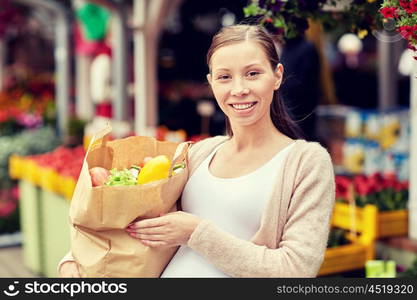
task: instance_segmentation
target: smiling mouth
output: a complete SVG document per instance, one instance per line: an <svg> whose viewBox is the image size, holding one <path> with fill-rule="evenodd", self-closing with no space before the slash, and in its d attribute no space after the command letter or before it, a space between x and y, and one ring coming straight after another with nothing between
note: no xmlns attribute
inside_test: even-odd
<svg viewBox="0 0 417 300"><path fill-rule="evenodd" d="M245 110L250 108L254 106L257 102L250 102L252 103L238 104L230 104L234 109L239 110Z"/></svg>

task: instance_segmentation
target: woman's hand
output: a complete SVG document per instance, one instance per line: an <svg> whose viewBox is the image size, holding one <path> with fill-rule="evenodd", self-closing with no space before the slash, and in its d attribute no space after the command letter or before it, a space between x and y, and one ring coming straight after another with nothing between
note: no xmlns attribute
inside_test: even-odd
<svg viewBox="0 0 417 300"><path fill-rule="evenodd" d="M154 218L141 220L130 224L125 230L133 237L137 239L142 243L147 246L153 247L166 246L168 247L181 245L187 243L191 235L201 220L201 219L191 214L180 211L177 211Z"/></svg>
<svg viewBox="0 0 417 300"><path fill-rule="evenodd" d="M59 273L60 277L71 278L79 278L81 277L79 272L78 267L75 261L67 261L62 264L59 269Z"/></svg>

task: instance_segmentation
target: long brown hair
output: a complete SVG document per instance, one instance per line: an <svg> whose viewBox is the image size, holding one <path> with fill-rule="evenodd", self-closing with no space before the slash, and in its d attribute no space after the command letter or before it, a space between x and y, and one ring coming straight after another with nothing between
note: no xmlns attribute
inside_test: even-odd
<svg viewBox="0 0 417 300"><path fill-rule="evenodd" d="M230 26L224 27L213 37L211 45L207 53L207 64L209 67L211 74L211 58L215 51L221 47L231 44L250 40L259 43L266 55L270 63L272 70L275 70L279 63L278 53L272 37L260 25L234 25ZM273 100L270 107L270 113L273 124L280 132L293 139L303 138L303 135L298 125L291 119L277 90L275 90L273 96ZM226 131L229 136L233 136L232 129L228 118L226 115Z"/></svg>

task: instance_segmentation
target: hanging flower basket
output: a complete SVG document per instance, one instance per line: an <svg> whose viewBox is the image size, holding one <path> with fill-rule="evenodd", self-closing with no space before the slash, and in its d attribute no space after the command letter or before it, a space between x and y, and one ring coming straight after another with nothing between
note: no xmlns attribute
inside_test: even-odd
<svg viewBox="0 0 417 300"><path fill-rule="evenodd" d="M380 12L383 16L386 23L390 22L394 22L396 29L408 43L408 47L416 53L417 49L417 0L384 0L381 6ZM414 57L417 61L417 53Z"/></svg>
<svg viewBox="0 0 417 300"><path fill-rule="evenodd" d="M319 0L315 1L307 0L252 0L244 9L245 17L255 18L257 22L263 25L274 33L283 35L287 38L292 38L303 34L308 27L308 20L313 20L321 23L326 28L331 28L337 26L344 26L347 31L357 33L361 38L367 35L368 31L376 28L378 23L383 17L377 12L383 0L354 0L346 5L346 1L336 0Z"/></svg>

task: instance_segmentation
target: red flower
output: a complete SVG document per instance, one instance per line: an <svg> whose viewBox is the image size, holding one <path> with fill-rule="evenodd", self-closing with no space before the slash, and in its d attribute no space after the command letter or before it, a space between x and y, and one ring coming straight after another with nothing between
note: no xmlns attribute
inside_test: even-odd
<svg viewBox="0 0 417 300"><path fill-rule="evenodd" d="M9 113L7 109L5 111L1 110L0 111L0 123L3 122L7 121L9 118Z"/></svg>
<svg viewBox="0 0 417 300"><path fill-rule="evenodd" d="M400 34L406 39L408 39L415 34L415 26L407 25L403 25L405 26L401 26L399 29Z"/></svg>
<svg viewBox="0 0 417 300"><path fill-rule="evenodd" d="M399 0L399 2L400 6L404 9L409 9L410 7L410 2L407 0Z"/></svg>
<svg viewBox="0 0 417 300"><path fill-rule="evenodd" d="M385 7L380 9L381 14L385 17L383 18L394 18L398 16L396 9L398 8L394 7Z"/></svg>
<svg viewBox="0 0 417 300"><path fill-rule="evenodd" d="M409 14L411 14L416 11L415 8L417 1L413 0L414 1L410 2L406 0L400 0L400 6Z"/></svg>
<svg viewBox="0 0 417 300"><path fill-rule="evenodd" d="M337 175L335 178L336 186L336 198L342 198L347 200L349 191L349 187L352 183L350 179L344 176Z"/></svg>
<svg viewBox="0 0 417 300"><path fill-rule="evenodd" d="M366 176L362 175L357 175L359 176L355 176L354 181L355 189L357 193L361 196L366 196L373 193L374 192L374 188L373 187L368 180Z"/></svg>
<svg viewBox="0 0 417 300"><path fill-rule="evenodd" d="M375 192L377 192L381 191L384 187L384 179L380 173L376 173L372 175L368 178L369 185L370 184Z"/></svg>
<svg viewBox="0 0 417 300"><path fill-rule="evenodd" d="M383 184L385 189L395 188L396 184L397 186L398 181L395 175L393 174L386 174L384 180Z"/></svg>
<svg viewBox="0 0 417 300"><path fill-rule="evenodd" d="M414 51L417 51L417 48L411 44L409 42L407 45L407 49L408 48Z"/></svg>
<svg viewBox="0 0 417 300"><path fill-rule="evenodd" d="M412 14L413 13L417 12L417 0L413 0L410 4L410 8ZM411 12L406 11L409 13Z"/></svg>
<svg viewBox="0 0 417 300"><path fill-rule="evenodd" d="M408 190L408 181L401 182L399 181L395 184L394 188L396 192L400 192L404 190Z"/></svg>

